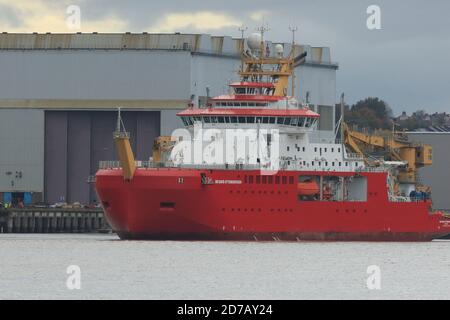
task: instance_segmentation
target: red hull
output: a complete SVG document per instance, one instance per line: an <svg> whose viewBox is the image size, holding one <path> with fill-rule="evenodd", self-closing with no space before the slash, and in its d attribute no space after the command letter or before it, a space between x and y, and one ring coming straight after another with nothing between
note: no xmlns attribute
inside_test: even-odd
<svg viewBox="0 0 450 320"><path fill-rule="evenodd" d="M446 219L439 213L430 214L430 202L389 202L387 194L386 174L381 172L360 173L368 180L367 201L302 201L298 199L297 176L309 173L292 171L283 171L277 174L286 177L284 184L247 184L244 176L259 175L258 171L180 169L140 169L136 170L133 181L124 181L121 169L100 170L96 177L96 189L105 211L106 216L112 227L122 239L189 240L258 240L265 241L282 240L295 241L306 240L335 241L339 240L352 241L428 241L450 234L450 220ZM314 172L313 174L351 176L355 173ZM213 184L202 184L201 173L217 183Z"/></svg>

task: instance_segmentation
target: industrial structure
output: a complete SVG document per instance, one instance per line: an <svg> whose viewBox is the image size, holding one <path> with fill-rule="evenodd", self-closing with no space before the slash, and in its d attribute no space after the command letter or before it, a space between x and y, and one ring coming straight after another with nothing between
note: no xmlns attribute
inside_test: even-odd
<svg viewBox="0 0 450 320"><path fill-rule="evenodd" d="M444 210L450 212L450 193L448 188L448 184L450 180L450 132L427 131L409 132L407 134L409 140L427 144L431 146L433 150L433 165L419 169L418 171L419 175L419 182L430 185L431 189L433 204L433 208Z"/></svg>
<svg viewBox="0 0 450 320"><path fill-rule="evenodd" d="M228 89L225 84L235 80L235 73L239 69L242 40L226 36L213 36L206 34L96 34L36 34L15 34L1 33L0 38L0 157L0 193L4 201L23 200L27 203L42 201L48 203L63 202L88 204L96 201L96 195L89 178L97 172L99 160L117 159L111 132L115 131L116 108L121 106L124 124L131 137L132 148L137 160L148 160L152 152L152 140L161 135L170 135L174 129L183 126L175 114L192 102L195 106L205 103L207 97L225 93ZM325 141L334 140L334 106L336 98L336 64L332 62L329 48L300 45L294 49L299 54L307 52L306 62L295 70L295 95L299 100L309 102L312 109L321 115L315 139ZM267 57L274 56L277 42L265 41ZM291 49L291 44L286 43L282 46L287 54Z"/></svg>

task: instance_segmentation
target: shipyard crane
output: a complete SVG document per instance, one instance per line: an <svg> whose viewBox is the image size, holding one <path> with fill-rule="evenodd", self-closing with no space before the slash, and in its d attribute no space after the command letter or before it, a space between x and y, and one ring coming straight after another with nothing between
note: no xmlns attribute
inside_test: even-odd
<svg viewBox="0 0 450 320"><path fill-rule="evenodd" d="M383 161L399 161L405 164L399 171L398 182L406 184L417 184L417 170L422 167L427 166L432 164L432 147L426 144L409 141L406 135L402 133L392 133L385 136L373 134L363 133L355 130L351 130L347 124L343 123L343 139L346 147L353 152L364 156L366 163L375 165L377 161L372 157L373 153L383 154Z"/></svg>

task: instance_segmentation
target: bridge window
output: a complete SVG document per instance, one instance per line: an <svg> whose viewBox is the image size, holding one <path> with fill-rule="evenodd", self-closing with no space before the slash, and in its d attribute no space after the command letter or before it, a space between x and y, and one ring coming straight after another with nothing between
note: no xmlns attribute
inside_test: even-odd
<svg viewBox="0 0 450 320"><path fill-rule="evenodd" d="M231 118L230 116L230 122L233 123L237 123L238 121L237 122L237 117L236 116L232 116Z"/></svg>
<svg viewBox="0 0 450 320"><path fill-rule="evenodd" d="M206 117L208 116L204 117L204 122L206 123L210 123L211 122L210 117Z"/></svg>
<svg viewBox="0 0 450 320"><path fill-rule="evenodd" d="M244 123L245 125L246 121L246 118L244 117L238 117L239 123Z"/></svg>
<svg viewBox="0 0 450 320"><path fill-rule="evenodd" d="M275 122L275 117L270 117L269 119L269 123L274 124Z"/></svg>
<svg viewBox="0 0 450 320"><path fill-rule="evenodd" d="M218 123L225 123L224 117L218 117Z"/></svg>
<svg viewBox="0 0 450 320"><path fill-rule="evenodd" d="M262 123L267 124L269 122L269 118L267 117L263 117L262 119Z"/></svg>
<svg viewBox="0 0 450 320"><path fill-rule="evenodd" d="M247 117L247 123L255 123L255 117Z"/></svg>
<svg viewBox="0 0 450 320"><path fill-rule="evenodd" d="M278 125L279 124L283 124L284 122L284 117L278 117L277 120Z"/></svg>

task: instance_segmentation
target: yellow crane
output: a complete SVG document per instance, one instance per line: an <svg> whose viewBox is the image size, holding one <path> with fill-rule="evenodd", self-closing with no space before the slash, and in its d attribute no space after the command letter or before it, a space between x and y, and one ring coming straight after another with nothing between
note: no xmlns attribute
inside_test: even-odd
<svg viewBox="0 0 450 320"><path fill-rule="evenodd" d="M400 170L398 178L399 183L417 183L417 169L432 164L432 147L429 145L409 141L407 137L402 133L394 133L384 136L380 135L363 133L349 128L347 124L343 123L343 134L344 142L347 148L354 152L364 156L368 164L370 161L368 156L370 150L382 151L386 154L388 159L383 160L401 161L406 163L405 169Z"/></svg>

